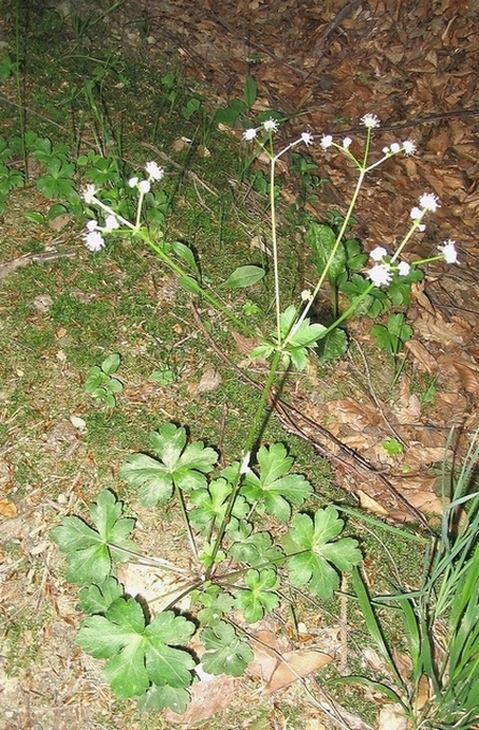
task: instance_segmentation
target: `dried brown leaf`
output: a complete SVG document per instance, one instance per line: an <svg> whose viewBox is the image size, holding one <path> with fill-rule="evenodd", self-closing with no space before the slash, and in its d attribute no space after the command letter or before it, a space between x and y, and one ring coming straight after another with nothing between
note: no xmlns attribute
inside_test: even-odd
<svg viewBox="0 0 479 730"><path fill-rule="evenodd" d="M384 517L388 516L388 512L379 502L368 495L362 490L358 490L356 494L359 499L359 501L361 508L374 514Z"/></svg>
<svg viewBox="0 0 479 730"><path fill-rule="evenodd" d="M422 342L416 339L411 339L404 344L405 348L412 356L414 366L419 366L420 369L424 370L430 374L434 374L437 370L437 360L429 351Z"/></svg>
<svg viewBox="0 0 479 730"><path fill-rule="evenodd" d="M466 391L473 393L479 393L479 366L477 363L458 357L454 354L448 355L439 356L438 361L442 365L453 369L457 372Z"/></svg>
<svg viewBox="0 0 479 730"><path fill-rule="evenodd" d="M10 519L16 517L17 513L17 509L15 503L3 497L0 501L0 516Z"/></svg>
<svg viewBox="0 0 479 730"><path fill-rule="evenodd" d="M283 688L325 666L333 660L330 655L317 651L293 651L284 654L282 660L276 660L270 676L265 685L265 691L271 693ZM268 661L272 657L267 657Z"/></svg>

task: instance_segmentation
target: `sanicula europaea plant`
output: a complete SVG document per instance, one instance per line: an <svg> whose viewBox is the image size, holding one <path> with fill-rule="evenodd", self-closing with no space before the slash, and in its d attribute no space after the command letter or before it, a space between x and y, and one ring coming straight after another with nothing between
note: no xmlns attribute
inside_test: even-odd
<svg viewBox="0 0 479 730"><path fill-rule="evenodd" d="M311 306L327 276L348 228L366 174L401 151L411 155L416 147L409 141L386 148L378 161L369 163L372 130L379 123L374 114L363 117L367 135L361 162L352 153L350 139L337 146L327 134L321 140L322 149L336 148L357 166L359 175L352 199L313 291L303 293L302 306L290 301L284 308L281 291L281 260L277 221L276 164L283 155L302 144L309 148L315 140L308 131L277 153L273 139L279 123L271 118L243 133L244 142L253 142L270 160L270 219L275 326L250 356L271 361L253 417L244 424L243 449L237 461L218 468L219 453L202 442L189 439L185 428L166 422L150 434L148 451L132 454L120 469L120 477L133 488L144 506L158 508L175 501L184 524L185 545L192 551L189 565L167 565L179 583L177 590L160 613L145 612L141 601L127 596L114 575L117 561L145 561L165 567L166 561L141 555L129 538L135 522L123 515L123 504L109 491L102 492L90 508L90 524L75 516L66 516L50 535L67 557L67 579L81 585L81 606L88 615L81 623L77 643L95 657L107 659L104 674L119 697L136 697L145 709L169 707L178 713L184 710L189 700L188 690L196 674L189 641L197 633L203 649L198 657L206 673L240 675L253 657L247 628L286 601L283 585L302 587L318 600L328 598L338 589L340 572L351 572L362 560L356 539L342 536L344 524L333 504L309 512L304 506L315 490L304 476L293 471L294 460L283 443L263 444L263 435L274 387L280 390L289 371L306 367L308 352L356 311L371 293L408 274L411 268L435 259L457 260L454 245L448 241L436 257L411 264L399 259L412 234L424 227L423 218L440 204L435 194L425 193L411 212L412 225L393 255L381 246L372 251L373 265L366 273L366 285L332 323L311 322ZM91 215L83 240L92 253L105 247L107 237L120 236L143 241L178 278L184 291L214 307L245 333L256 334L250 321L243 321L203 278L196 254L185 243L165 240L158 225L145 226L143 209L152 189L164 177L164 171L154 160L145 165L145 177L133 176L127 183L138 199L134 218L115 207L115 197L89 183L82 195ZM246 264L233 271L219 287L239 288L258 283L266 273L261 267ZM178 599L188 599L188 618L178 613ZM241 626L231 612L243 615Z"/></svg>

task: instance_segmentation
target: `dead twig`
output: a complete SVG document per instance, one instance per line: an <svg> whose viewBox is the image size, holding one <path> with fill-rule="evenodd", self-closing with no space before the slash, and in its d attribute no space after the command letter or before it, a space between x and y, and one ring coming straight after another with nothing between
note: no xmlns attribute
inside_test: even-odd
<svg viewBox="0 0 479 730"><path fill-rule="evenodd" d="M55 251L56 252L34 253L36 254L30 253L16 259L0 264L0 282L19 268L34 263L45 263L60 258L72 258L78 255L74 252L64 252L60 253Z"/></svg>

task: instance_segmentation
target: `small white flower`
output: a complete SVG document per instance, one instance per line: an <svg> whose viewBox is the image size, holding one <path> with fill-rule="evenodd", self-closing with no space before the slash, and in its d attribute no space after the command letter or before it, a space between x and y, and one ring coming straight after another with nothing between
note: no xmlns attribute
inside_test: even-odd
<svg viewBox="0 0 479 730"><path fill-rule="evenodd" d="M302 301L307 302L311 301L312 297L312 294L310 290L303 290L300 295Z"/></svg>
<svg viewBox="0 0 479 730"><path fill-rule="evenodd" d="M129 187L133 188L137 186L139 179L137 176L130 178L128 182Z"/></svg>
<svg viewBox="0 0 479 730"><path fill-rule="evenodd" d="M143 180L138 183L138 189L144 194L148 193L150 191L151 187L150 182L146 180Z"/></svg>
<svg viewBox="0 0 479 730"><path fill-rule="evenodd" d="M416 151L416 145L413 141L409 140L407 140L403 142L403 149L406 155L413 155Z"/></svg>
<svg viewBox="0 0 479 730"><path fill-rule="evenodd" d="M313 144L314 140L314 138L312 134L308 132L303 132L301 135L301 139L306 146Z"/></svg>
<svg viewBox="0 0 479 730"><path fill-rule="evenodd" d="M411 270L410 264L404 261L401 261L398 266L398 274L401 276L407 276L410 272L410 268Z"/></svg>
<svg viewBox="0 0 479 730"><path fill-rule="evenodd" d="M380 261L387 255L387 251L384 247L378 246L377 247L373 249L370 253L370 257L375 261Z"/></svg>
<svg viewBox="0 0 479 730"><path fill-rule="evenodd" d="M164 170L161 166L160 168L157 163L153 161L146 163L145 168L147 173L152 180L158 181L162 179L164 175Z"/></svg>
<svg viewBox="0 0 479 730"><path fill-rule="evenodd" d="M421 219L424 213L425 212L418 207L416 206L411 209L410 216L413 220L417 220Z"/></svg>
<svg viewBox="0 0 479 730"><path fill-rule="evenodd" d="M455 241L448 239L442 244L438 246L438 250L443 254L446 263L458 263L457 252L455 248Z"/></svg>
<svg viewBox="0 0 479 730"><path fill-rule="evenodd" d="M426 228L425 224L420 224L417 228L420 232L424 232Z"/></svg>
<svg viewBox="0 0 479 730"><path fill-rule="evenodd" d="M385 155L389 155L391 152L390 148L387 146L386 146L382 148L382 153Z"/></svg>
<svg viewBox="0 0 479 730"><path fill-rule="evenodd" d="M424 210L428 211L435 212L440 205L438 197L432 193L424 193L419 199L419 206Z"/></svg>
<svg viewBox="0 0 479 730"><path fill-rule="evenodd" d="M105 225L103 229L103 231L107 233L115 229L119 228L119 223L115 215L111 214L106 217L105 221Z"/></svg>
<svg viewBox="0 0 479 730"><path fill-rule="evenodd" d="M253 140L256 136L258 131L254 128L249 128L244 131L242 136L245 141L249 141Z"/></svg>
<svg viewBox="0 0 479 730"><path fill-rule="evenodd" d="M401 145L398 143L392 143L390 147L392 153L395 154L399 153L401 149Z"/></svg>
<svg viewBox="0 0 479 730"><path fill-rule="evenodd" d="M333 141L332 135L323 135L320 144L323 149L327 149L328 148L332 145Z"/></svg>
<svg viewBox="0 0 479 730"><path fill-rule="evenodd" d="M366 274L377 287L389 285L393 277L393 276L387 265L381 264L375 264Z"/></svg>
<svg viewBox="0 0 479 730"><path fill-rule="evenodd" d="M380 125L380 121L378 117L376 115L368 113L361 118L361 121L364 125L365 126L370 129L378 127Z"/></svg>
<svg viewBox="0 0 479 730"><path fill-rule="evenodd" d="M89 231L88 233L83 235L86 247L92 252L98 251L105 246L105 242L100 232L98 231Z"/></svg>
<svg viewBox="0 0 479 730"><path fill-rule="evenodd" d="M263 122L263 127L266 132L274 132L278 131L279 126L277 121L275 119L271 118Z"/></svg>
<svg viewBox="0 0 479 730"><path fill-rule="evenodd" d="M90 220L88 220L86 224L86 227L89 232L96 230L98 227L98 223L96 220L92 219Z"/></svg>
<svg viewBox="0 0 479 730"><path fill-rule="evenodd" d="M88 204L92 203L97 191L96 190L95 186L92 184L88 184L84 190L83 193L83 197L84 201Z"/></svg>
<svg viewBox="0 0 479 730"><path fill-rule="evenodd" d="M348 149L352 142L352 139L349 137L345 137L343 140L343 147L344 149Z"/></svg>

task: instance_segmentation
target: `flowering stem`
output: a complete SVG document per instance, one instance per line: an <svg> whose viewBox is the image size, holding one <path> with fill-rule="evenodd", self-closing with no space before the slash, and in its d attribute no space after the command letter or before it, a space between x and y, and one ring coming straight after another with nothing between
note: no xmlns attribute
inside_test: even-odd
<svg viewBox="0 0 479 730"><path fill-rule="evenodd" d="M282 356L282 352L278 350L272 359L269 372L255 411L245 442L243 449L242 466L238 471L234 481L232 491L228 499L226 511L218 531L211 556L211 565L206 572L206 581L210 578L213 569L215 558L219 550L227 527L230 521L235 502L241 487L243 477L247 470L247 466L249 462L249 456L254 450L256 446L260 441L263 432L269 417L269 413L266 410L268 400L276 377L279 364Z"/></svg>
<svg viewBox="0 0 479 730"><path fill-rule="evenodd" d="M113 210L112 208L105 204L94 195L91 199L91 203L93 203L109 215L113 215L116 219L131 230L136 231L136 227L129 221Z"/></svg>
<svg viewBox="0 0 479 730"><path fill-rule="evenodd" d="M145 194L141 188L140 187L139 193L139 197L138 201L136 219L134 228L136 229L134 230L139 230L141 225L141 215L144 197Z"/></svg>
<svg viewBox="0 0 479 730"><path fill-rule="evenodd" d="M399 257L401 253L405 246L411 238L414 233L419 227L421 224L422 218L426 212L424 210L422 216L414 220L413 224L408 232L405 236L392 257L390 263L394 263ZM438 258L444 258L439 256ZM415 262L416 264L420 262Z"/></svg>
<svg viewBox="0 0 479 730"><path fill-rule="evenodd" d="M330 325L321 333L321 340L325 337L341 323L355 312L359 305L371 292L376 286L372 281L367 288L357 297L353 301L347 309Z"/></svg>
<svg viewBox="0 0 479 730"><path fill-rule="evenodd" d="M287 336L284 345L288 342L300 326L306 317L326 277L346 230L353 212L367 169L362 166L354 192L340 230L338 234L333 248L311 296L298 320L293 326Z"/></svg>
<svg viewBox="0 0 479 730"><path fill-rule="evenodd" d="M200 284L194 279L163 250L161 246L151 239L149 233L141 229L134 231L158 256L165 264L181 278L188 278L192 280L194 288L197 294L204 298L207 302L224 314L238 327L251 336L256 336L256 332L250 327L238 318L216 297L211 294Z"/></svg>
<svg viewBox="0 0 479 730"><path fill-rule="evenodd" d="M438 260L444 261L444 256L443 254L439 254L432 257L427 258L418 260L416 260L412 262L414 266L417 266L427 264L436 261L440 261Z"/></svg>
<svg viewBox="0 0 479 730"><path fill-rule="evenodd" d="M273 258L274 286L275 299L276 319L277 341L281 346L281 338L280 317L281 313L280 300L279 273L279 268L277 244L276 219L275 194L275 169L277 157L272 155L270 167L270 215Z"/></svg>

